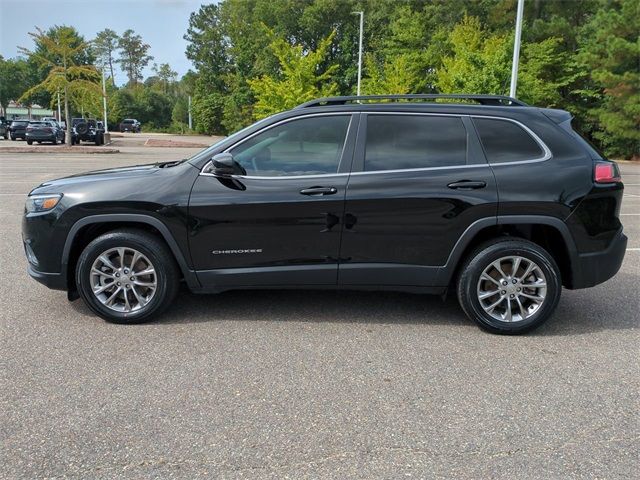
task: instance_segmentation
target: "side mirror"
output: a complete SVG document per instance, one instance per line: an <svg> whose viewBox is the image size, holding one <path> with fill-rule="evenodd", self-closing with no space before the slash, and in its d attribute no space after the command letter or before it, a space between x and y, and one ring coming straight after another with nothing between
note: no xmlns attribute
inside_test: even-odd
<svg viewBox="0 0 640 480"><path fill-rule="evenodd" d="M234 175L246 175L246 170L237 162L233 158L232 154L228 153L219 153L212 158L212 168L210 168L210 172L217 176L221 176L226 177Z"/></svg>

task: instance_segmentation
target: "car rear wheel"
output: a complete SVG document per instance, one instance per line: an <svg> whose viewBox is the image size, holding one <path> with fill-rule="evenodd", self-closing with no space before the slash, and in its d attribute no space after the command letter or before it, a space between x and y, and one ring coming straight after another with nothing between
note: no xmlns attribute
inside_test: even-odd
<svg viewBox="0 0 640 480"><path fill-rule="evenodd" d="M506 334L518 334L534 329L546 321L555 310L559 301L562 287L559 268L551 255L537 244L521 239L508 239L495 241L482 245L468 256L463 266L458 280L457 291L460 304L465 313L481 327L493 333Z"/></svg>
<svg viewBox="0 0 640 480"><path fill-rule="evenodd" d="M33 141L31 140L27 140L27 144L30 145L34 144L33 143Z"/></svg>
<svg viewBox="0 0 640 480"><path fill-rule="evenodd" d="M172 302L178 292L179 271L172 254L162 240L146 232L137 230L120 230L105 234L92 241L83 251L76 266L76 282L80 295L91 310L109 322L125 324L145 322L164 311Z"/></svg>

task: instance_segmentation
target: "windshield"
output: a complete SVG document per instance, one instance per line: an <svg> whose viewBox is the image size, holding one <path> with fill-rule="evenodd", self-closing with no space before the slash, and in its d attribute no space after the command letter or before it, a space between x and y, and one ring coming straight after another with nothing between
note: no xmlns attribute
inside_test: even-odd
<svg viewBox="0 0 640 480"><path fill-rule="evenodd" d="M14 126L25 126L29 124L29 122L27 121L13 121L12 124Z"/></svg>

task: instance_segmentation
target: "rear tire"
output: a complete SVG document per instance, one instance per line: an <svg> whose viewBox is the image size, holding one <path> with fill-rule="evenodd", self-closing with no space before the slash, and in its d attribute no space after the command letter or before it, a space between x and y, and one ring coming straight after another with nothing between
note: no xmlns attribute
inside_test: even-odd
<svg viewBox="0 0 640 480"><path fill-rule="evenodd" d="M79 294L90 309L104 319L112 323L131 324L149 321L162 312L172 303L178 291L180 274L174 258L166 244L156 236L140 230L130 229L123 229L104 234L90 242L83 251L76 265L76 282ZM140 272L150 272L154 273L144 274Z"/></svg>
<svg viewBox="0 0 640 480"><path fill-rule="evenodd" d="M552 256L544 249L535 243L521 239L499 239L482 244L467 257L463 265L458 279L457 292L459 303L467 316L485 330L499 334L520 334L541 326L554 312L559 302L562 286L560 271Z"/></svg>
<svg viewBox="0 0 640 480"><path fill-rule="evenodd" d="M33 143L33 141L31 140L27 140L27 144L30 145L34 144Z"/></svg>

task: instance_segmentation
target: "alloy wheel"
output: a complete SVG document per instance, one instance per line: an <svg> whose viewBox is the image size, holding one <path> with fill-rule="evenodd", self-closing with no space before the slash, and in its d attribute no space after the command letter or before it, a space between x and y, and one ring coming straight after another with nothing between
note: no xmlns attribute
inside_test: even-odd
<svg viewBox="0 0 640 480"><path fill-rule="evenodd" d="M507 256L495 260L485 268L480 276L477 286L477 298L484 311L494 319L503 322L518 322L526 320L539 311L545 301L547 293L547 283L543 271L533 260L520 256Z"/></svg>
<svg viewBox="0 0 640 480"><path fill-rule="evenodd" d="M105 251L99 255L93 263L90 273L90 283L93 294L105 307L117 312L126 313L138 311L146 306L151 301L155 294L158 286L158 280L155 268L147 256L135 249L128 247L117 247Z"/></svg>

